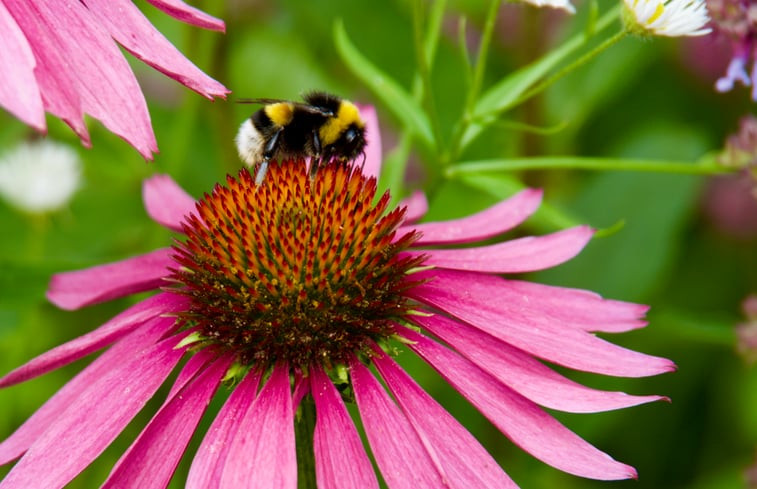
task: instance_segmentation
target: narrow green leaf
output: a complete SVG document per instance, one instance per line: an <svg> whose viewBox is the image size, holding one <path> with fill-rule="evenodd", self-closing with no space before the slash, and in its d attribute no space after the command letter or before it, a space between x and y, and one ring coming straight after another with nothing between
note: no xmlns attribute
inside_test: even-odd
<svg viewBox="0 0 757 489"><path fill-rule="evenodd" d="M447 176L452 176L497 172L508 172L524 170L545 169L569 169L663 173L687 174L698 175L731 173L733 169L722 166L709 159L704 159L696 163L680 161L592 157L568 156L538 157L469 161L450 167L446 171Z"/></svg>
<svg viewBox="0 0 757 489"><path fill-rule="evenodd" d="M473 116L474 120L490 120L496 115L510 108L517 99L556 66L584 45L589 39L585 32L581 32L538 60L518 70L501 80L483 94L476 104ZM606 28L617 18L620 6L613 8L600 18L592 30L593 34L597 34ZM486 124L474 122L468 128L463 137L462 144L462 149L473 141L486 126Z"/></svg>
<svg viewBox="0 0 757 489"><path fill-rule="evenodd" d="M413 97L395 81L372 63L355 47L348 37L342 21L338 20L334 26L334 38L337 49L343 60L356 76L360 78L398 119L418 136L423 144L429 148L435 148L435 143L430 123L426 115Z"/></svg>

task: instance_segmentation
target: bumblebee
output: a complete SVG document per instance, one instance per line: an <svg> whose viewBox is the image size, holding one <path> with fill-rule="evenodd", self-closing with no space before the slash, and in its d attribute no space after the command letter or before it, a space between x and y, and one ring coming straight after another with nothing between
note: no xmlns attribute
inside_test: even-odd
<svg viewBox="0 0 757 489"><path fill-rule="evenodd" d="M240 157L249 166L260 165L256 174L256 183L260 184L264 179L270 160L297 157L312 157L310 170L312 176L320 163L334 158L346 161L355 159L365 151L365 125L355 104L334 95L316 91L305 94L303 98L304 102L297 102L273 99L244 99L239 102L260 104L264 106L242 123L235 140Z"/></svg>

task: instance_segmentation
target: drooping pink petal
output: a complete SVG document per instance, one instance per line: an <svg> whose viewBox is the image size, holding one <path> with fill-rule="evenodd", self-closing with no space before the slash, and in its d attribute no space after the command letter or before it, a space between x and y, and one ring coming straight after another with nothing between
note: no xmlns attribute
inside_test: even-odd
<svg viewBox="0 0 757 489"><path fill-rule="evenodd" d="M587 226L579 226L543 236L521 238L492 245L459 249L438 249L406 252L412 256L427 255L425 264L451 269L493 273L520 273L546 269L560 264L576 256L591 239L594 230Z"/></svg>
<svg viewBox="0 0 757 489"><path fill-rule="evenodd" d="M472 242L485 239L499 235L515 227L523 222L539 207L542 197L542 191L535 189L525 189L512 197L478 213L459 219L402 226L397 230L397 235L401 236L412 230L421 232L422 236L413 245L448 244Z"/></svg>
<svg viewBox="0 0 757 489"><path fill-rule="evenodd" d="M447 276L418 285L407 291L408 295L426 304L436 307L477 328L505 342L545 360L578 370L624 377L642 377L675 370L674 364L666 359L647 355L620 347L579 329L566 327L536 309L521 310L517 308L510 308L500 300L496 293L497 284L503 278L486 274L460 273L453 277ZM432 277L436 271L414 273L414 278Z"/></svg>
<svg viewBox="0 0 757 489"><path fill-rule="evenodd" d="M221 489L253 488L266 489L272 488L285 489L297 489L297 465L294 432L294 420L289 380L288 365L282 364L275 367L268 381L259 394L256 400L237 425L237 432L230 446L220 484Z"/></svg>
<svg viewBox="0 0 757 489"><path fill-rule="evenodd" d="M71 310L132 294L157 288L164 283L163 278L169 274L168 267L177 266L171 257L171 248L164 248L116 262L80 270L60 273L53 276L46 295L49 301L63 309Z"/></svg>
<svg viewBox="0 0 757 489"><path fill-rule="evenodd" d="M180 0L146 0L151 4L180 21L196 26L207 29L215 30L225 32L225 25L223 21L207 14L200 10L188 5L184 2Z"/></svg>
<svg viewBox="0 0 757 489"><path fill-rule="evenodd" d="M159 410L139 436L119 460L102 487L103 489L118 488L164 489L168 484L198 423L233 359L233 355L225 355L210 364L188 383Z"/></svg>
<svg viewBox="0 0 757 489"><path fill-rule="evenodd" d="M38 0L4 0L5 5L29 41L37 63L35 74L46 110L59 117L72 127L86 145L91 144L83 118L84 112L101 121L105 127L131 144L148 160L157 147L144 97L133 73L116 44L83 3L77 0L60 0L53 2Z"/></svg>
<svg viewBox="0 0 757 489"><path fill-rule="evenodd" d="M117 42L136 57L161 72L211 100L215 96L223 97L230 92L222 84L208 76L185 57L160 33L130 0L87 0L87 7Z"/></svg>
<svg viewBox="0 0 757 489"><path fill-rule="evenodd" d="M163 382L182 356L185 348L175 348L179 340L174 336L162 341L133 351L111 363L110 367L77 394L65 408L57 413L57 419L33 444L0 484L1 489L27 489L33 487L51 488L64 486L86 467L108 446L139 411Z"/></svg>
<svg viewBox="0 0 757 489"><path fill-rule="evenodd" d="M294 377L292 398L292 402L293 412L296 414L298 408L300 403L304 397L310 392L310 383L307 378L306 379L299 368L295 372Z"/></svg>
<svg viewBox="0 0 757 489"><path fill-rule="evenodd" d="M159 174L146 179L143 183L143 200L146 211L153 220L167 228L179 232L183 231L181 224L185 217L195 210L195 200L188 194L168 175Z"/></svg>
<svg viewBox="0 0 757 489"><path fill-rule="evenodd" d="M662 396L634 396L619 392L610 392L593 389L577 383L557 373L528 354L477 329L463 323L457 322L440 315L426 316L419 315L412 317L413 322L423 327L453 347L462 355L501 382L530 400L545 407L568 412L585 413L613 410L664 399Z"/></svg>
<svg viewBox="0 0 757 489"><path fill-rule="evenodd" d="M362 173L367 177L372 177L379 178L382 162L382 150L381 137L378 119L375 108L371 105L358 105L360 114L366 124L365 133L366 142L365 155L365 161L363 166Z"/></svg>
<svg viewBox="0 0 757 489"><path fill-rule="evenodd" d="M359 435L339 393L327 375L318 366L310 370L310 383L317 414L317 420L314 432L314 450L317 485L319 489L378 489L379 485L372 465L366 453Z"/></svg>
<svg viewBox="0 0 757 489"><path fill-rule="evenodd" d="M398 207L406 206L406 211L403 222L406 224L414 222L422 218L428 212L428 202L424 193L420 191L415 191L408 197L402 200L398 203ZM403 235L398 232L397 237L401 237Z"/></svg>
<svg viewBox="0 0 757 489"><path fill-rule="evenodd" d="M536 405L497 381L468 361L437 343L406 328L399 327L401 334L412 341L408 346L439 372L443 377L509 438L517 445L540 460L562 471L583 477L602 480L617 480L637 477L635 469L612 459L609 455L597 449L566 428Z"/></svg>
<svg viewBox="0 0 757 489"><path fill-rule="evenodd" d="M515 483L505 473L491 456L463 426L416 383L391 358L377 347L373 362L405 414L413 425L429 451L433 451L444 469L449 487L463 489L471 488L492 489L517 488Z"/></svg>
<svg viewBox="0 0 757 489"><path fill-rule="evenodd" d="M223 470L231 443L238 430L239 424L242 417L249 409L256 397L257 390L261 375L256 371L250 371L231 394L211 425L195 455L187 478L186 489L205 489L211 487L219 487Z"/></svg>
<svg viewBox="0 0 757 489"><path fill-rule="evenodd" d="M51 397L9 437L0 444L0 466L15 459L24 453L34 441L40 437L50 426L57 422L61 414L70 405L84 393L88 391L93 383L107 374L110 370L123 363L123 358L128 358L136 351L145 346L154 344L168 331L173 327L174 319L167 317L158 317L149 321L144 325L116 343L91 363Z"/></svg>
<svg viewBox="0 0 757 489"><path fill-rule="evenodd" d="M51 349L12 371L0 379L0 387L5 387L25 381L66 365L95 351L108 345L126 335L149 320L159 315L180 311L186 308L187 298L169 293L161 293L137 304L126 310L91 332Z"/></svg>
<svg viewBox="0 0 757 489"><path fill-rule="evenodd" d="M643 327L648 323L643 318L650 307L644 305L602 298L599 294L585 290L551 286L532 282L513 280L502 280L497 283L496 293L503 303L513 308L534 309L568 326L594 332L619 333ZM439 270L437 274L441 277L453 277L465 272Z"/></svg>
<svg viewBox="0 0 757 489"><path fill-rule="evenodd" d="M376 461L388 486L393 489L436 489L444 486L444 474L440 473L441 467L431 456L408 420L365 366L357 358L350 362L352 382L357 404L366 434Z"/></svg>
<svg viewBox="0 0 757 489"><path fill-rule="evenodd" d="M33 71L36 64L33 53L23 33L4 5L0 1L0 30L3 34L3 47L0 51L0 105L22 121L40 131L46 131L44 110L40 93Z"/></svg>
<svg viewBox="0 0 757 489"><path fill-rule="evenodd" d="M195 352L187 361L182 368L174 381L163 405L163 407L179 392L191 381L195 378L198 373L219 356L213 348L204 348L199 351Z"/></svg>

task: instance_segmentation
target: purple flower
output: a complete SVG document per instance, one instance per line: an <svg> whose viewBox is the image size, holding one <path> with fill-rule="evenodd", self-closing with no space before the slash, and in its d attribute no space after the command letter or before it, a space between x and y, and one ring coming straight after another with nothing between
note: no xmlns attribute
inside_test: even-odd
<svg viewBox="0 0 757 489"><path fill-rule="evenodd" d="M757 101L757 67L754 63L757 50L755 42L757 38L757 3L752 0L707 0L707 6L711 14L713 25L717 33L731 40L733 47L733 56L727 68L726 74L716 81L715 87L717 91L722 92L730 91L737 82L745 86L752 86L752 99ZM747 69L751 60L753 66L750 74Z"/></svg>
<svg viewBox="0 0 757 489"><path fill-rule="evenodd" d="M3 38L3 48L0 52L0 105L27 124L42 132L46 131L45 110L67 122L88 148L91 144L83 116L87 114L101 121L105 127L131 144L147 159L151 159L157 147L145 101L134 74L119 49L119 45L144 62L206 97L223 96L229 92L224 86L206 75L188 60L161 34L157 31L130 0L0 0L0 32ZM149 0L153 5L181 21L204 28L224 30L223 22L177 0Z"/></svg>
<svg viewBox="0 0 757 489"><path fill-rule="evenodd" d="M389 195L375 196L380 153L375 112L364 108L370 142L363 171L340 163L323 164L311 180L303 161L273 162L263 183L257 186L246 168L197 202L167 176L157 175L144 184L145 209L156 222L185 235L172 246L119 262L53 276L47 297L60 308L73 309L143 291L159 290L90 333L49 351L0 379L0 387L23 382L109 345L104 353L61 389L0 446L2 464L21 457L0 488L62 487L93 461L144 406L183 357L188 357L162 406L114 468L103 487L166 487L205 409L222 383L232 391L213 421L193 459L186 487L297 488L295 413L299 405L314 405L316 420L312 438L316 478L320 488L377 488L377 477L344 400L355 401L375 461L390 488L498 488L517 487L473 436L395 362L401 345L423 359L517 445L544 462L571 474L605 480L637 477L634 469L609 457L565 427L542 408L585 413L623 408L663 398L595 390L572 381L541 362L612 376L642 377L674 370L671 361L624 349L595 336L594 332L617 333L643 327L646 306L604 299L588 291L543 285L499 276L549 268L570 259L592 238L592 229L581 226L539 237L526 237L479 246L453 247L496 237L521 223L540 206L541 192L530 188L475 215L450 221L414 224L426 211L425 197L417 193L389 212ZM372 364L389 391L369 368Z"/></svg>

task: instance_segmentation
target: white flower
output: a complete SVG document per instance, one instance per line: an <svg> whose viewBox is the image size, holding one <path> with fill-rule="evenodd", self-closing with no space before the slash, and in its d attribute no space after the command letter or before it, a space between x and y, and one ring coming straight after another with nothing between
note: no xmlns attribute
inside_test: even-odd
<svg viewBox="0 0 757 489"><path fill-rule="evenodd" d="M41 140L31 143L24 143L0 156L0 195L15 207L28 212L41 213L58 209L67 203L75 191L79 188L81 180L81 164L77 152L66 145L46 140Z"/></svg>
<svg viewBox="0 0 757 489"><path fill-rule="evenodd" d="M570 13L575 13L575 9L569 0L522 0L538 7L549 7L562 9Z"/></svg>
<svg viewBox="0 0 757 489"><path fill-rule="evenodd" d="M626 8L625 17L626 25L629 30L638 34L646 34L675 37L680 36L698 36L710 33L712 29L704 27L710 20L704 0L624 0Z"/></svg>

